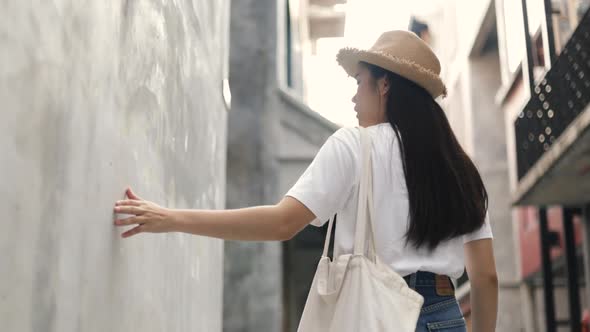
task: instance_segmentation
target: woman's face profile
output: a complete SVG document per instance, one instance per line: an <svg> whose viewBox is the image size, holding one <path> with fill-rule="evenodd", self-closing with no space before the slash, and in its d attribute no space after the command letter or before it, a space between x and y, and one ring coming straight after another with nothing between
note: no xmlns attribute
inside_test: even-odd
<svg viewBox="0 0 590 332"><path fill-rule="evenodd" d="M380 86L381 82L375 82L368 69L360 64L357 66L357 70L354 76L357 84L357 90L355 95L353 96L352 101L355 105L354 110L357 114L357 118L361 127L366 127L380 123L385 122L385 108L380 101L380 94L378 90Z"/></svg>

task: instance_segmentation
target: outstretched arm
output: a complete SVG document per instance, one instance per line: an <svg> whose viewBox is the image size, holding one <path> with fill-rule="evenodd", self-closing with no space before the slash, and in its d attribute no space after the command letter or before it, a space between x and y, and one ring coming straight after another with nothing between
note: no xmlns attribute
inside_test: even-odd
<svg viewBox="0 0 590 332"><path fill-rule="evenodd" d="M115 225L119 226L138 225L122 234L126 238L144 232L158 233L167 232L181 232L229 240L258 241L281 241L290 239L311 222L316 217L307 207L292 197L285 197L276 205L261 206L229 210L168 209L140 198L128 188L127 195L130 199L118 201L115 206L115 212L119 214L131 214L129 218L116 220Z"/></svg>

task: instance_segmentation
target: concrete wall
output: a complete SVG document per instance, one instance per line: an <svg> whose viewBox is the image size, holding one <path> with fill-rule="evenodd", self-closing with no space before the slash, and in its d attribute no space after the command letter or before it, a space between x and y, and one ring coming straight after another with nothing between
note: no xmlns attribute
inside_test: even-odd
<svg viewBox="0 0 590 332"><path fill-rule="evenodd" d="M447 84L455 81L457 75L464 66L465 59L468 56L476 41L477 34L484 20L489 7L493 4L493 0L429 0L429 5L421 11L420 10L414 13L420 18L428 23L432 37L431 46L441 61L441 75ZM452 86L448 86L450 94Z"/></svg>
<svg viewBox="0 0 590 332"><path fill-rule="evenodd" d="M115 200L123 198L125 185L130 185L143 197L169 207L223 208L225 199L226 111L221 92L226 64L229 2L199 0L174 2L153 0L103 1L8 1L2 3L0 14L0 175L0 210L3 214L0 231L0 331L221 331L223 241L178 234L142 234L123 241L119 236L122 230L114 228L112 208Z"/></svg>
<svg viewBox="0 0 590 332"><path fill-rule="evenodd" d="M498 49L494 49L470 58L469 64L464 76L470 85L470 111L473 153L472 157L479 170L488 192L489 200L489 212L494 234L494 252L500 285L499 290L499 297L497 331L523 331L524 325L521 309L522 305L520 291L518 287L519 277L516 260L518 249L515 245L514 237L515 231L511 216L510 191L508 179L508 165L506 151L506 139L504 121L504 115L495 103L494 99L501 83Z"/></svg>
<svg viewBox="0 0 590 332"><path fill-rule="evenodd" d="M228 120L227 185L227 208L235 208L277 203L279 168L277 155L279 140L279 103L277 89L277 0L242 0L231 2L231 28L230 83L232 87L232 108ZM280 242L250 242L228 241L225 246L224 283L224 331L236 332L240 331L273 332L280 331L282 324L282 247Z"/></svg>

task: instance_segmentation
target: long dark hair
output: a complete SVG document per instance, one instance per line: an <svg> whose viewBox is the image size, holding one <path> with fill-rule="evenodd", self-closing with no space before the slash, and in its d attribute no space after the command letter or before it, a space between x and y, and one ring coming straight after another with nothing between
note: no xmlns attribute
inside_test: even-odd
<svg viewBox="0 0 590 332"><path fill-rule="evenodd" d="M361 62L370 72L376 87L376 79L387 78L390 84L387 99L386 116L397 137L401 153L409 200L409 227L406 234L406 244L410 243L417 248L426 246L430 251L443 241L477 230L484 224L488 206L488 195L480 174L472 161L462 148L453 132L445 114L441 107L425 89L411 81L394 73L369 63Z"/></svg>

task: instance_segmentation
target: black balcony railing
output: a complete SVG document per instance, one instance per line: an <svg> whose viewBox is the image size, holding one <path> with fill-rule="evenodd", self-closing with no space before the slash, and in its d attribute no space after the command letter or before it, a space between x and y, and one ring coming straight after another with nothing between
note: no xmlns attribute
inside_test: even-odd
<svg viewBox="0 0 590 332"><path fill-rule="evenodd" d="M543 79L532 91L532 97L514 123L517 154L518 178L524 177L529 170L550 147L568 126L586 107L590 101L590 10L587 11L561 53Z"/></svg>

